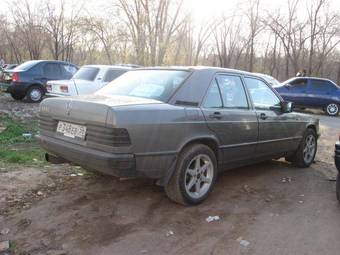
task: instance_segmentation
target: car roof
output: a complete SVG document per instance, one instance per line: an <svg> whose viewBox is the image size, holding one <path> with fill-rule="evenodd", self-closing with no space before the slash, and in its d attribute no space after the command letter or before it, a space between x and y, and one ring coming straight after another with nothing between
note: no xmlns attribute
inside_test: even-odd
<svg viewBox="0 0 340 255"><path fill-rule="evenodd" d="M135 69L134 67L121 65L97 65L93 64L95 65L85 65L81 67L93 67L97 68L106 69L110 68L117 69L128 70Z"/></svg>
<svg viewBox="0 0 340 255"><path fill-rule="evenodd" d="M46 62L51 63L57 63L68 64L75 65L71 63L66 61L56 60L28 60L30 61L38 63Z"/></svg>
<svg viewBox="0 0 340 255"><path fill-rule="evenodd" d="M299 79L311 79L318 80L331 81L330 79L318 77L314 77L302 76L295 76L297 77L293 77L288 80Z"/></svg>
<svg viewBox="0 0 340 255"><path fill-rule="evenodd" d="M193 71L197 71L201 70L217 72L226 72L235 73L253 76L260 76L253 73L241 70L234 69L228 68L217 67L209 66L157 66L155 67L145 67L135 69L137 70L174 70Z"/></svg>

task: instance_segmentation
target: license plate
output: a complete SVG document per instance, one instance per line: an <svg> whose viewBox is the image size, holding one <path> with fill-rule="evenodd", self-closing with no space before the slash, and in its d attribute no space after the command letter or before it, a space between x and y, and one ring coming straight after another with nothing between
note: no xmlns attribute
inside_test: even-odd
<svg viewBox="0 0 340 255"><path fill-rule="evenodd" d="M74 138L79 137L77 138L85 139L86 131L86 127L81 125L74 124L61 121L59 121L57 127L57 132L61 133L65 136L67 137Z"/></svg>

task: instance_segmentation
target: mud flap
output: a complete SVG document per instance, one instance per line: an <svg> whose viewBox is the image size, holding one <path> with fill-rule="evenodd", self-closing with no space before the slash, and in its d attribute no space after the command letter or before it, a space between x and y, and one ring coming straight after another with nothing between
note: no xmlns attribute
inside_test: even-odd
<svg viewBox="0 0 340 255"><path fill-rule="evenodd" d="M177 161L177 156L175 156L175 157L169 168L162 178L158 179L156 183L156 185L165 187L168 184L176 169Z"/></svg>

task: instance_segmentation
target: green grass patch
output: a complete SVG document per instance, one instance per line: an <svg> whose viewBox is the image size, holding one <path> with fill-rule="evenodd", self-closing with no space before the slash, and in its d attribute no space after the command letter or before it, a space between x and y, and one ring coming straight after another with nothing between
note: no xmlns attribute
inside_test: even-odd
<svg viewBox="0 0 340 255"><path fill-rule="evenodd" d="M38 128L38 122L35 120L33 120L29 123L23 123L15 121L6 115L0 115L0 160L3 163L20 164L31 165L42 164L44 161L44 151L38 147L37 143L34 136L37 132ZM23 134L28 133L32 134L31 138L24 137Z"/></svg>
<svg viewBox="0 0 340 255"><path fill-rule="evenodd" d="M5 162L8 163L29 164L40 164L44 162L44 152L42 149L36 148L32 148L34 149L13 150L0 150L0 159Z"/></svg>

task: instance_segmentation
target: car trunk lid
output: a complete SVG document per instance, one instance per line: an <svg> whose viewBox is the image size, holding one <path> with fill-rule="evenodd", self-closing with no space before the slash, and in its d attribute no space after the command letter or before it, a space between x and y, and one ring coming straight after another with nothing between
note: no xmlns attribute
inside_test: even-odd
<svg viewBox="0 0 340 255"><path fill-rule="evenodd" d="M108 117L109 111L111 112L110 116L112 116L114 111L114 107L118 107L131 105L150 104L158 104L163 102L157 101L157 100L142 98L123 96L116 96L88 95L89 96L84 96L61 98L48 98L41 103L40 114L44 115L46 114L54 118L82 124L90 123L102 125L111 125L115 124L113 119L110 117L108 122Z"/></svg>
<svg viewBox="0 0 340 255"><path fill-rule="evenodd" d="M47 92L53 95L62 96L69 96L73 95L74 96L78 94L76 89L75 84L73 80L53 80L55 81L51 81L47 82L46 88Z"/></svg>

